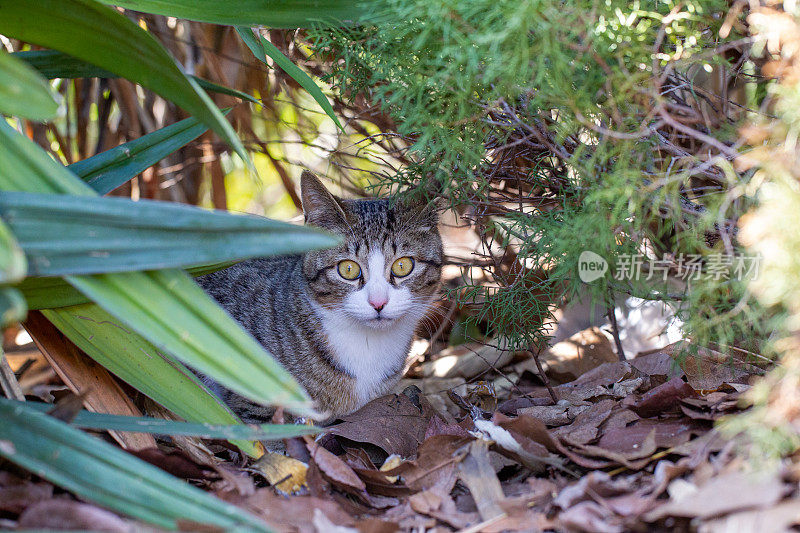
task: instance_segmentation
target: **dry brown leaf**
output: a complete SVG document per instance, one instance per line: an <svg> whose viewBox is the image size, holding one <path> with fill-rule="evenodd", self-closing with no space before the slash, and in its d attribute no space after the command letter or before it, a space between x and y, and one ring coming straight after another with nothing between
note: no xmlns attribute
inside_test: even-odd
<svg viewBox="0 0 800 533"><path fill-rule="evenodd" d="M297 531L303 533L318 533L314 523L314 511L318 510L324 514L330 522L339 526L351 527L355 525L353 517L342 509L340 505L331 500L310 496L295 496L287 497L276 495L271 488L263 488L257 490L255 494L237 503L263 519L271 526L278 531Z"/></svg>
<svg viewBox="0 0 800 533"><path fill-rule="evenodd" d="M607 335L599 327L590 327L573 335L567 339L557 343L540 354L540 360L546 372L558 377L563 376L573 380L593 369L605 363L613 363L619 360ZM538 371L534 360L531 358L514 366L514 371L519 374L525 371L538 375Z"/></svg>
<svg viewBox="0 0 800 533"><path fill-rule="evenodd" d="M710 520L700 525L698 529L699 533L721 533L755 531L762 533L781 533L794 530L791 527L800 525L800 499L792 499L766 509L754 510L733 513L721 518Z"/></svg>
<svg viewBox="0 0 800 533"><path fill-rule="evenodd" d="M197 463L180 450L163 451L157 447L128 452L133 455L161 469L174 476L184 479L209 480L216 479L219 477L215 470L205 465Z"/></svg>
<svg viewBox="0 0 800 533"><path fill-rule="evenodd" d="M384 396L373 400L357 411L342 418L343 422L329 428L327 433L340 436L355 442L369 443L381 448L389 455L395 454L405 457L413 456L423 441L431 418L435 414L423 396L404 394Z"/></svg>
<svg viewBox="0 0 800 533"><path fill-rule="evenodd" d="M621 403L642 417L650 417L673 411L680 409L680 400L696 396L695 390L681 379L676 377L665 383L655 387L637 398L628 397Z"/></svg>
<svg viewBox="0 0 800 533"><path fill-rule="evenodd" d="M43 501L51 499L53 495L53 486L48 483L35 483L31 481L21 479L8 472L0 471L0 511L4 511L16 514L21 513L24 509L33 504Z"/></svg>
<svg viewBox="0 0 800 533"><path fill-rule="evenodd" d="M419 449L416 459L403 463L395 469L385 472L386 476L400 475L407 486L416 491L429 489L435 486L450 485L455 481L454 467L462 460L465 453L464 447L474 438L449 435L437 435L426 440Z"/></svg>
<svg viewBox="0 0 800 533"><path fill-rule="evenodd" d="M458 476L468 488L474 500L482 520L489 520L505 514L499 504L505 497L500 484L490 462L488 450L488 442L483 440L474 440L468 446L468 452L458 466Z"/></svg>
<svg viewBox="0 0 800 533"><path fill-rule="evenodd" d="M23 529L83 530L88 531L102 531L116 533L129 533L132 528L127 522L115 514L95 506L88 504L66 499L53 499L36 503L28 507L20 516L18 520L18 528Z"/></svg>
<svg viewBox="0 0 800 533"><path fill-rule="evenodd" d="M76 346L64 336L38 311L31 311L25 323L26 330L30 333L36 344L60 377L73 393L83 398L84 404L88 410L96 412L132 416L142 416L142 414L107 370L87 356ZM153 435L143 433L109 431L113 438L124 448L134 450L157 447Z"/></svg>
<svg viewBox="0 0 800 533"><path fill-rule="evenodd" d="M351 467L346 464L341 458L335 455L315 442L310 437L306 437L306 444L312 461L316 463L327 480L335 486L348 492L364 493L366 489L364 482L356 474Z"/></svg>
<svg viewBox="0 0 800 533"><path fill-rule="evenodd" d="M689 348L690 352L697 351L696 355L691 354L687 355L682 351L688 346L683 342L679 342L666 347L663 351L679 363L681 368L686 375L689 384L698 392L705 393L718 390L724 383L745 383L750 375L759 375L763 372L758 368L743 361L738 360L727 354L706 348L696 346Z"/></svg>
<svg viewBox="0 0 800 533"><path fill-rule="evenodd" d="M774 473L755 472L749 473L735 471L714 477L701 487L686 491L646 516L646 520L655 521L668 516L695 518L712 518L730 513L756 509L765 509L775 505L792 489Z"/></svg>

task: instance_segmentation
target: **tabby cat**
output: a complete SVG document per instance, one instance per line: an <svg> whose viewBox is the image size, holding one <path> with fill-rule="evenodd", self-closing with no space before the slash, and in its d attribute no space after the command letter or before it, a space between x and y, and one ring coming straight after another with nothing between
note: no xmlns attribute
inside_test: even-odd
<svg viewBox="0 0 800 533"><path fill-rule="evenodd" d="M302 205L306 222L341 236L344 241L335 248L298 255L247 260L226 269L198 278L198 282L296 378L314 400L318 410L331 417L350 413L375 398L390 391L399 379L417 326L431 304L439 288L443 244L437 229L437 213L433 206L409 206L380 199L344 200L333 196L312 173L305 171L301 177ZM214 383L208 384L246 422L263 422L271 416L272 410L253 403Z"/></svg>

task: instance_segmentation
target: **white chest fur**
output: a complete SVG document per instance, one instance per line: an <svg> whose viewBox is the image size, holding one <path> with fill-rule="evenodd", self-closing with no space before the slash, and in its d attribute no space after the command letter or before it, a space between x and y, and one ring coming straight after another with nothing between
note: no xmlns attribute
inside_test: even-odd
<svg viewBox="0 0 800 533"><path fill-rule="evenodd" d="M333 355L340 367L356 379L355 392L362 405L379 395L386 392L384 388L386 379L394 376L401 369L408 354L408 347L417 322L409 317L400 318L387 329L375 329L357 324L347 317L318 307L317 309Z"/></svg>

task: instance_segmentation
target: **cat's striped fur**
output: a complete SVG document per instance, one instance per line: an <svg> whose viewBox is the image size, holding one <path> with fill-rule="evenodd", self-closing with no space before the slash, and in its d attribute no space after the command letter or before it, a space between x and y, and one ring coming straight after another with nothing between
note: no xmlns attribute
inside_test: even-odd
<svg viewBox="0 0 800 533"><path fill-rule="evenodd" d="M198 282L296 378L316 402L316 408L332 417L354 411L370 400L389 391L398 380L411 344L414 331L438 291L442 258L442 243L436 227L436 210L425 206L409 207L386 200L341 200L330 194L313 174L304 171L301 182L302 199L306 222L340 235L345 241L335 248L294 256L248 260L221 271L198 278ZM212 383L212 387L232 409L249 422L264 422L273 412ZM348 281L338 273L337 264L345 259L357 262L363 272L359 279ZM391 264L400 257L412 257L414 264L412 273L400 279L391 274Z"/></svg>

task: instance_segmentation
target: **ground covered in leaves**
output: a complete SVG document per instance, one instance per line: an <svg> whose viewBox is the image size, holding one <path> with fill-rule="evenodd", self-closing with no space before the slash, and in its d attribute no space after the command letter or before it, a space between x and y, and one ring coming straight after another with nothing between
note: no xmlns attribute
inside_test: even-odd
<svg viewBox="0 0 800 533"><path fill-rule="evenodd" d="M256 463L247 463L237 452L221 442L159 441L159 448L134 452L140 457L262 517L278 531L326 532L331 531L580 531L603 532L661 530L742 531L783 531L800 524L799 471L759 468L757 457L747 456L745 443L715 429L717 421L740 410L740 397L761 369L706 349L679 364L679 345L618 362L608 340L592 328L559 343L541 356L551 387L545 387L529 354L514 354L476 343L446 349L433 360L414 366L398 393L380 398L331 426L320 436L285 440L285 453L270 453ZM60 528L113 531L138 531L150 529L80 500L6 463L0 471L0 529ZM184 524L185 530L210 530L198 524Z"/></svg>

